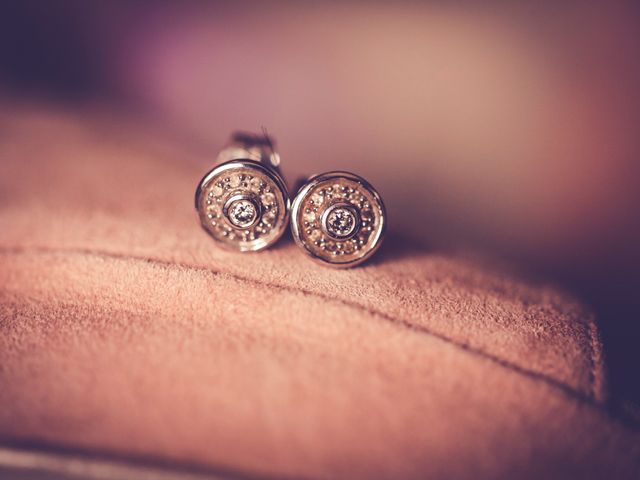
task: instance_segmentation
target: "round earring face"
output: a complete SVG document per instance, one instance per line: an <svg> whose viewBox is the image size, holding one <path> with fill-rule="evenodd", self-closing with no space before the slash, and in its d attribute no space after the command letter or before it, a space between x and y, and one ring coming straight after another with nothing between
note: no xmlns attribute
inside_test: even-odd
<svg viewBox="0 0 640 480"><path fill-rule="evenodd" d="M386 215L384 205L379 195L371 185L359 176L345 172L330 172L312 178L301 188L293 202L292 211L292 233L297 244L314 259L334 267L351 267L364 261L372 255L381 244L386 226Z"/></svg>
<svg viewBox="0 0 640 480"><path fill-rule="evenodd" d="M257 251L267 247L277 241L286 229L289 217L290 202L284 182L276 172L253 160L233 160L217 166L202 179L196 191L195 204L203 229L222 245L240 251Z"/></svg>

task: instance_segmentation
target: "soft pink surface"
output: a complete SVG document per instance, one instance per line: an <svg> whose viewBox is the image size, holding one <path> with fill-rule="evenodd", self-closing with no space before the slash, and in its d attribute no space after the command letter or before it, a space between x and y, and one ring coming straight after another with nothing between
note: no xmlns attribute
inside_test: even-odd
<svg viewBox="0 0 640 480"><path fill-rule="evenodd" d="M136 127L133 122L103 114L15 111L0 117L0 401L0 435L6 442L25 441L228 468L238 472L313 477L461 477L601 475L633 476L639 472L640 436L603 413L606 385L597 330L590 312L550 287L524 284L484 264L418 250L392 240L368 266L340 272L314 265L285 238L276 248L257 254L238 254L218 249L198 225L192 203L193 190L205 167L178 144Z"/></svg>

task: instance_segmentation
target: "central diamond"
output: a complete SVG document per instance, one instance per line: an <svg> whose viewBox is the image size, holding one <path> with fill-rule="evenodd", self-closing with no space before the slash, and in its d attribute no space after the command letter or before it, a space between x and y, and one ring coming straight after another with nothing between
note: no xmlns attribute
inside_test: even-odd
<svg viewBox="0 0 640 480"><path fill-rule="evenodd" d="M248 228L256 221L258 213L256 206L250 200L244 199L234 201L229 207L228 212L228 218L233 225L239 228Z"/></svg>
<svg viewBox="0 0 640 480"><path fill-rule="evenodd" d="M352 208L348 207L338 206L338 207L331 209L326 216L325 221L325 228L328 234L337 239L341 239L349 237L353 233L357 226L357 221L356 214Z"/></svg>

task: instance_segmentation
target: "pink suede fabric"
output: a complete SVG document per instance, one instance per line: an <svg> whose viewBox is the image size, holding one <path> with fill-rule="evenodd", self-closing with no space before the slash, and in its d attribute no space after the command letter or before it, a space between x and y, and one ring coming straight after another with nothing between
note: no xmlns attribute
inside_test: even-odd
<svg viewBox="0 0 640 480"><path fill-rule="evenodd" d="M0 436L6 446L25 442L86 452L101 452L119 458L147 458L252 476L323 478L564 478L568 476L630 478L640 474L640 435L605 412L606 376L597 328L591 312L551 286L529 284L487 263L418 249L392 238L373 261L360 268L340 272L314 264L286 238L270 250L256 254L240 254L219 249L200 228L193 207L193 189L216 155L205 158L184 142L125 117L99 110L68 112L52 109L12 107L0 115Z"/></svg>

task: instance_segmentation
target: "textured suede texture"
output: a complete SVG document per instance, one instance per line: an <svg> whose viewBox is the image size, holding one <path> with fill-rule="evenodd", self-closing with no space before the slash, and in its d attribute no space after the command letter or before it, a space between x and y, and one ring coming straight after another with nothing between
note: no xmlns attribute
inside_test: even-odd
<svg viewBox="0 0 640 480"><path fill-rule="evenodd" d="M219 249L200 227L193 209L193 188L211 163L178 141L128 119L97 112L68 113L52 110L5 109L0 119L0 439L6 444L25 442L84 451L179 462L251 476L425 478L603 477L630 478L640 474L640 435L605 413L606 383L597 326L588 310L550 286L529 284L484 263L416 248L391 239L367 265L342 272L313 264L286 238L268 252L240 254Z"/></svg>

